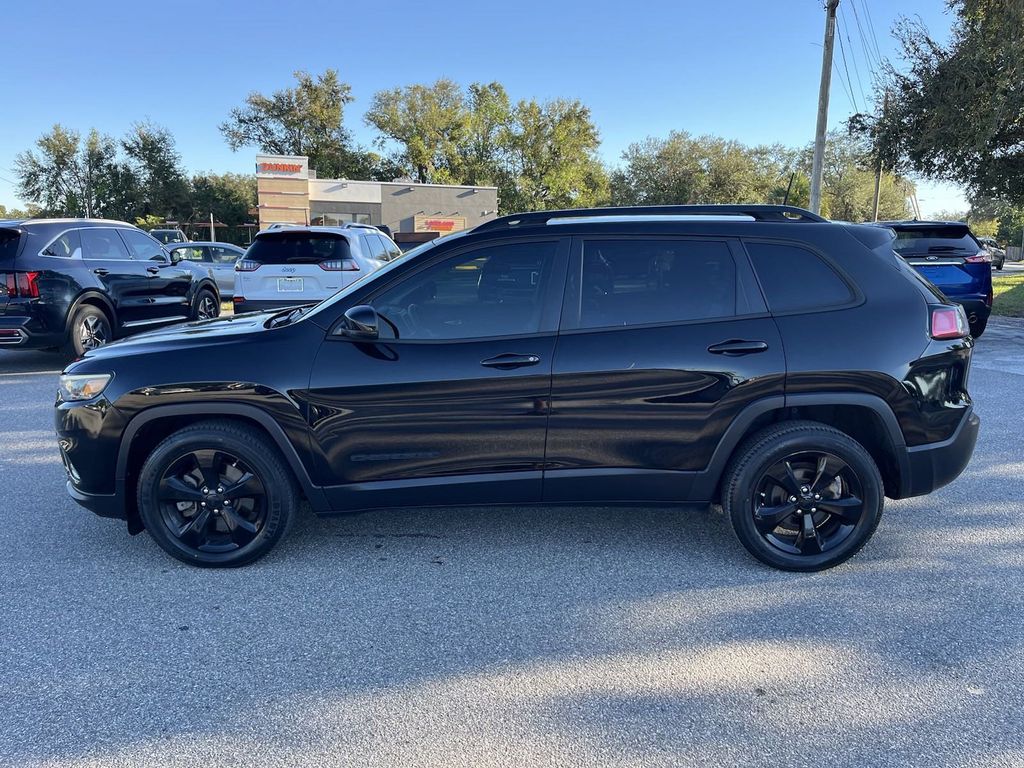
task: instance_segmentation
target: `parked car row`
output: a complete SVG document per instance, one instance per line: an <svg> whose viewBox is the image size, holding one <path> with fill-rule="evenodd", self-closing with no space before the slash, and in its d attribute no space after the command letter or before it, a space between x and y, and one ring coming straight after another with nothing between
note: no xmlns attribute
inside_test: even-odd
<svg viewBox="0 0 1024 768"><path fill-rule="evenodd" d="M210 319L219 316L222 298L234 299L238 312L319 301L401 254L396 245L379 229L363 225L349 225L345 228L285 228L260 233L249 251L224 242L181 242L173 238L180 230L163 230L163 243L152 235L122 221L53 219L0 221L0 346L9 349L58 349L72 357L130 334L181 321Z"/></svg>
<svg viewBox="0 0 1024 768"><path fill-rule="evenodd" d="M979 427L967 389L972 347L965 309L942 294L892 248L940 257L941 267L975 280L967 239L952 232L837 223L785 206L683 206L542 212L507 216L422 246L377 268L374 247L388 247L371 229L284 228L260 234L239 265L236 304L265 300L272 308L329 287L339 289L329 300L163 329L91 351L64 371L54 414L71 497L99 515L123 519L133 534L145 530L171 555L190 564L218 567L244 565L266 554L288 531L303 498L318 515L401 506L477 504L722 504L743 547L766 564L793 571L821 570L853 556L876 531L884 500L926 494L958 477L972 454Z"/></svg>

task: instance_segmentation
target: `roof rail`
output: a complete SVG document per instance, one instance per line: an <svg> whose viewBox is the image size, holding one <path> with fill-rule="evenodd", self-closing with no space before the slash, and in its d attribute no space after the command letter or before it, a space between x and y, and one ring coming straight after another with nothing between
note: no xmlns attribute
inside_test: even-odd
<svg viewBox="0 0 1024 768"><path fill-rule="evenodd" d="M506 215L478 225L475 231L486 231L504 228L548 224L552 219L620 216L641 216L730 215L750 217L757 221L790 222L826 222L827 220L807 210L793 206L754 204L747 205L735 204L731 205L670 205L611 207L541 211Z"/></svg>

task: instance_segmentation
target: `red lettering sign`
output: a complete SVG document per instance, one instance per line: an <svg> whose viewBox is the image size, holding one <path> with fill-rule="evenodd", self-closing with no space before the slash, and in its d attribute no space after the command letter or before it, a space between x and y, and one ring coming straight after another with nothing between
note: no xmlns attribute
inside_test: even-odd
<svg viewBox="0 0 1024 768"><path fill-rule="evenodd" d="M296 173L301 171L303 166L299 164L269 162L260 162L258 168L259 172L275 172Z"/></svg>
<svg viewBox="0 0 1024 768"><path fill-rule="evenodd" d="M434 231L452 231L455 226L455 222L450 219L428 219L425 223L427 230Z"/></svg>

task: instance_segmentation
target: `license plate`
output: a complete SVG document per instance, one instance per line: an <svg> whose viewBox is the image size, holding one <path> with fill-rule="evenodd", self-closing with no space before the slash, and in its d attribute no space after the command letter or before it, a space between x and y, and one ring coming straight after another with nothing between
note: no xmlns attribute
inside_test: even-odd
<svg viewBox="0 0 1024 768"><path fill-rule="evenodd" d="M303 278L297 277L286 277L284 278L278 278L278 292L299 292L303 291Z"/></svg>

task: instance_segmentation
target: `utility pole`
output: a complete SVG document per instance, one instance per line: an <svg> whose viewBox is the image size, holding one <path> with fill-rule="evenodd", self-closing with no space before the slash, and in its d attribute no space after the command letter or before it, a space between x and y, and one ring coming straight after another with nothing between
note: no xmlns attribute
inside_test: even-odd
<svg viewBox="0 0 1024 768"><path fill-rule="evenodd" d="M830 92L837 7L840 0L827 0L826 11L826 18L817 120L815 138L812 168L810 196L810 210L816 214L820 212L821 200L821 187Z"/></svg>
<svg viewBox="0 0 1024 768"><path fill-rule="evenodd" d="M874 191L872 220L878 222L878 217L880 190L880 186L882 171L882 159L881 152L878 146L877 131L876 134L875 144L876 162L876 174ZM884 122L885 114L887 110L888 96L888 91L886 91L883 99L882 114L880 119Z"/></svg>

